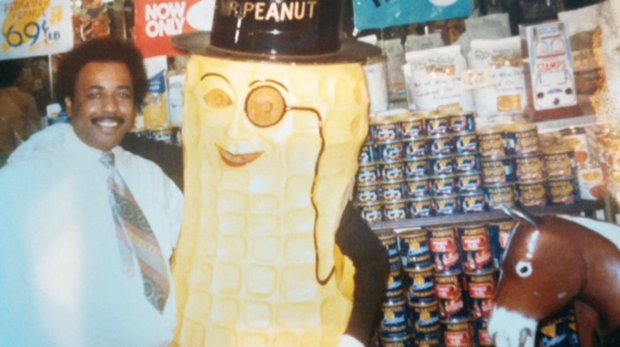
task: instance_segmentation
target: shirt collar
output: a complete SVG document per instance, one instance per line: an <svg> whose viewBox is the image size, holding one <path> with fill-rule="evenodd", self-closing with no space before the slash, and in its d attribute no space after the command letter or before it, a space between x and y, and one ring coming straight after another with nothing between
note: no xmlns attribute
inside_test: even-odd
<svg viewBox="0 0 620 347"><path fill-rule="evenodd" d="M69 148L71 148L73 153L77 156L84 159L98 161L101 156L103 152L102 150L92 147L83 142L77 135L74 130L72 126L69 126L70 130L67 133L67 143ZM117 156L122 150L120 146L115 146L111 151Z"/></svg>

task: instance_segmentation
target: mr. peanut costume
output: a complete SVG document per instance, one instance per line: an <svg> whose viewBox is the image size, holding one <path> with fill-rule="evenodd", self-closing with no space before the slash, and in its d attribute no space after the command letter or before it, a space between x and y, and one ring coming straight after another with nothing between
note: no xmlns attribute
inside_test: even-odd
<svg viewBox="0 0 620 347"><path fill-rule="evenodd" d="M362 64L370 56L378 54L377 48L351 40L339 41L342 0L277 0L245 1L223 0L217 2L212 32L192 34L175 38L174 45L193 54L187 67L184 101L184 145L186 206L183 229L173 268L180 311L176 339L181 346L318 346L357 345L368 342L382 298L387 272L387 254L350 202L359 150L367 132L368 99ZM346 280L354 270L353 300L346 297Z"/></svg>

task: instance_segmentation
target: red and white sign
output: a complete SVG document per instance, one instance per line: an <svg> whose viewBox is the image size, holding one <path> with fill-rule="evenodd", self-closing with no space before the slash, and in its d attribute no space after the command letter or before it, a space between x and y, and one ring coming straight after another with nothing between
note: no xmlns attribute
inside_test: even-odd
<svg viewBox="0 0 620 347"><path fill-rule="evenodd" d="M199 31L210 31L212 23L215 0L136 0L135 5L135 33L136 43L145 57L149 57L163 55L174 56L184 53L172 47L171 40L172 36Z"/></svg>

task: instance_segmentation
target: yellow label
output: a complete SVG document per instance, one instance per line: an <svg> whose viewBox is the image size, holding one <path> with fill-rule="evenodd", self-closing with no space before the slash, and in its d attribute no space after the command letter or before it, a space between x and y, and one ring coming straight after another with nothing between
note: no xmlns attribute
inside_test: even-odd
<svg viewBox="0 0 620 347"><path fill-rule="evenodd" d="M521 103L521 99L520 95L511 95L507 96L498 96L497 101L497 110L500 112L504 112L517 111L521 110L522 105Z"/></svg>

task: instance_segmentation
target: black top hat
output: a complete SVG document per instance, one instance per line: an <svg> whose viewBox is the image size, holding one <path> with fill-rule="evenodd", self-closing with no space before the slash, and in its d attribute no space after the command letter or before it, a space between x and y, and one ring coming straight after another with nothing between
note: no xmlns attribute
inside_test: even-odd
<svg viewBox="0 0 620 347"><path fill-rule="evenodd" d="M254 60L266 60L280 62L324 63L329 62L362 62L371 57L381 55L380 48L352 39L341 39L341 17L343 0L216 0L212 31L178 35L172 38L172 43L176 48L196 54L228 58Z"/></svg>

